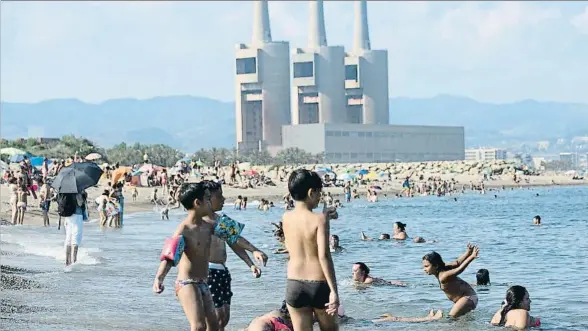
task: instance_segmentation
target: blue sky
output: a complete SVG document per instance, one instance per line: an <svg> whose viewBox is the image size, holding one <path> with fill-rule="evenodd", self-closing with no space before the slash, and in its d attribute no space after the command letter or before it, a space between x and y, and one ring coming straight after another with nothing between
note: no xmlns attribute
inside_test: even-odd
<svg viewBox="0 0 588 331"><path fill-rule="evenodd" d="M1 2L1 98L5 101L33 102L53 98L76 98L90 102L123 97L145 98L168 95L194 95L229 101L234 99L234 48L236 43L250 41L252 26L252 3L246 2ZM440 94L462 95L484 101L507 102L531 98L540 100L588 102L588 2L442 2L368 2L372 48L389 50L390 96L428 97ZM307 45L308 2L269 2L272 35L275 40L289 40L293 48ZM353 32L353 3L325 1L325 9L328 43L351 47Z"/></svg>

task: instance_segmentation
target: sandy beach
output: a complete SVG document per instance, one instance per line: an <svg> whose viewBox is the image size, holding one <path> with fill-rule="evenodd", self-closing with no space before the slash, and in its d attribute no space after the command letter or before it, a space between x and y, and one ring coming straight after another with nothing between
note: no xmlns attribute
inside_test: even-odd
<svg viewBox="0 0 588 331"><path fill-rule="evenodd" d="M569 176L554 174L549 175L529 176L523 176L521 183L514 183L510 175L494 176L494 180L484 181L485 186L489 189L520 187L527 188L533 187L556 186L588 185L588 179L574 180ZM238 195L246 196L250 202L264 198L279 204L287 191L287 183L275 179L276 186L269 186L250 189L235 188L225 184L223 188L224 195L228 202L234 201ZM132 201L130 194L130 189L127 185L125 189L125 214L141 212L149 212L153 210L154 205L149 202L148 199L154 187L138 187L139 195L137 201ZM24 225L43 226L43 222L41 210L38 205L38 201L29 197L29 207L25 216ZM390 196L402 191L402 177L398 176L390 181L381 181L371 182L370 185L376 184L382 187L381 193ZM7 197L9 196L8 185L2 185L0 195L2 199L0 217L2 225L8 225L5 221L10 219L10 208ZM435 175L445 180L454 179L460 185L480 182L482 176L465 174L453 175ZM99 186L88 189L89 201L94 201L101 193L107 183L100 181ZM328 187L324 190L342 199L343 191L342 187ZM57 226L59 217L56 212L54 204L52 205L50 215L51 226ZM369 185L360 185L358 189L363 198ZM95 208L90 208L90 218L97 218Z"/></svg>

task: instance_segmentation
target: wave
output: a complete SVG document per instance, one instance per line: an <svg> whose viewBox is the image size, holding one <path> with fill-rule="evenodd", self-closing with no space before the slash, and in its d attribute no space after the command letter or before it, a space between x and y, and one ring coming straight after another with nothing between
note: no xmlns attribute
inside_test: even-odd
<svg viewBox="0 0 588 331"><path fill-rule="evenodd" d="M52 258L63 263L65 262L65 249L63 243L64 234L58 235L47 235L49 234L33 231L11 231L17 229L12 229L4 228L0 236L1 241L13 245L3 245L2 250L11 251L15 253L21 253ZM96 265L101 263L99 255L102 251L97 248L85 247L82 245L78 251L77 263L85 265Z"/></svg>

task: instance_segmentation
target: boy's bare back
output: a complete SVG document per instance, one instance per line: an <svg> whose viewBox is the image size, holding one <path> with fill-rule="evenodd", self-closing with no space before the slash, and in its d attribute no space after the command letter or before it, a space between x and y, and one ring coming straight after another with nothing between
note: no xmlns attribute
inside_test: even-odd
<svg viewBox="0 0 588 331"><path fill-rule="evenodd" d="M287 275L288 279L309 280L326 280L319 261L319 254L317 244L317 238L319 234L319 228L328 229L328 225L324 214L320 213L316 213L306 210L294 210L283 215L283 228L285 239L285 245L290 257L288 264Z"/></svg>
<svg viewBox="0 0 588 331"><path fill-rule="evenodd" d="M209 222L202 222L198 224L193 224L188 220L184 220L179 226L174 236L181 235L184 237L185 247L178 268L178 279L201 279L206 280L208 277L208 268L210 249L210 245L214 227Z"/></svg>

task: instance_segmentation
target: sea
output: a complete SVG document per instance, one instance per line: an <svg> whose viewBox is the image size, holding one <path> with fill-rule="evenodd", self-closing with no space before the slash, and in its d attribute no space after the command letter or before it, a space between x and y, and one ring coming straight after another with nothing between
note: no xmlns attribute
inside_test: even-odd
<svg viewBox="0 0 588 331"><path fill-rule="evenodd" d="M363 199L352 201L339 210L339 219L331 222L331 233L339 235L344 252L333 255L340 295L346 314L352 318L341 330L496 330L488 322L499 308L509 286L520 285L527 287L532 302L531 314L542 318L542 330L588 330L588 187L552 187L490 191L485 194L470 193L441 197L385 198L376 203L369 203ZM19 275L37 284L26 289L1 291L0 330L34 330L39 331L90 330L95 331L126 330L188 330L188 324L173 290L176 272L173 268L165 281L166 289L160 296L151 292L163 239L170 236L183 215L180 211L170 215L170 221L162 221L155 211L125 216L124 229L100 229L95 220L86 223L78 263L71 268L64 268L63 232L55 228L5 226L1 228L1 264L21 269ZM223 212L246 224L243 236L266 252L270 258L261 278L255 280L246 265L229 250L228 264L233 278L232 314L227 330L243 330L253 318L280 307L285 291L287 256L271 254L279 245L272 235L272 222L279 221L283 210L277 201L275 208L267 212L257 210L253 202L246 211L236 211L228 203ZM482 267L490 271L491 286L475 288L479 297L479 305L475 311L457 320L443 319L439 321L417 324L398 322L375 324L370 321L385 313L408 317L425 316L430 308L450 311L452 304L440 290L436 279L423 273L421 263L423 255L431 251L438 251L447 262L464 253L468 241L480 246L480 255L460 277L475 284L475 272ZM362 261L368 265L373 276L406 282L406 288L388 286L355 287L351 279L352 264ZM381 233L391 233L394 221L404 222L409 237L420 236L437 242L421 244L390 241L360 241L360 232L376 237ZM534 226L532 220L535 215L542 216L542 226Z"/></svg>

